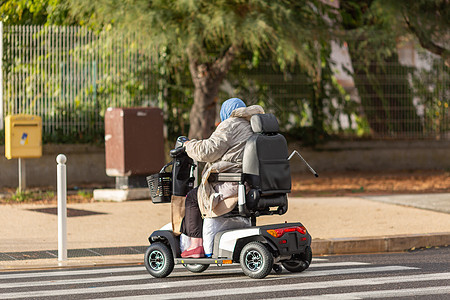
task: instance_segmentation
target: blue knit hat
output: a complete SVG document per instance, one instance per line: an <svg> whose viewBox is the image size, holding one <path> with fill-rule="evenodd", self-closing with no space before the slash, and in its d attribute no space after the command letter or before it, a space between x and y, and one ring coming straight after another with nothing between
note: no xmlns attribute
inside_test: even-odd
<svg viewBox="0 0 450 300"><path fill-rule="evenodd" d="M229 118L233 110L234 110L241 107L246 107L246 105L241 99L237 98L233 98L229 99L224 102L223 103L221 107L220 114L221 121L223 121Z"/></svg>

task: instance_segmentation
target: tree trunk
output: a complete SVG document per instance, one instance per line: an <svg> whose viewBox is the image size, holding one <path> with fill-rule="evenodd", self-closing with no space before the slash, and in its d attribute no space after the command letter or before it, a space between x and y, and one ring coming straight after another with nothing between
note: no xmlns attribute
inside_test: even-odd
<svg viewBox="0 0 450 300"><path fill-rule="evenodd" d="M202 139L208 138L214 130L216 115L216 105L218 100L217 96L220 83L222 83L209 76L205 76L194 81L194 103L190 112L190 121L189 138Z"/></svg>
<svg viewBox="0 0 450 300"><path fill-rule="evenodd" d="M188 49L189 65L191 75L194 86L194 103L190 112L190 121L189 138L202 139L208 138L214 130L215 126L217 97L220 85L228 72L233 60L236 56L238 47L233 45L220 57L211 63L199 63L197 58L192 50Z"/></svg>

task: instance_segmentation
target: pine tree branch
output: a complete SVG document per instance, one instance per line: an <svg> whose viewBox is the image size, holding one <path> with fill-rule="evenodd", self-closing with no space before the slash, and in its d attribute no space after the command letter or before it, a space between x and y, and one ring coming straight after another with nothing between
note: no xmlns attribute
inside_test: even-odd
<svg viewBox="0 0 450 300"><path fill-rule="evenodd" d="M198 77L198 60L194 54L193 51L192 47L188 47L187 50L186 50L189 62L189 68L191 75L193 79Z"/></svg>
<svg viewBox="0 0 450 300"><path fill-rule="evenodd" d="M212 68L213 72L218 76L222 78L224 77L230 68L234 59L238 53L240 48L238 45L232 44L227 50L222 57L219 58L213 63Z"/></svg>

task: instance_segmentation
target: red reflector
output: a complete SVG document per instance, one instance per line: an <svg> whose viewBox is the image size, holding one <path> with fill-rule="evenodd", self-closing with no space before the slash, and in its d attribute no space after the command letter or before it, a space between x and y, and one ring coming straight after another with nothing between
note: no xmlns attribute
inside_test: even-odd
<svg viewBox="0 0 450 300"><path fill-rule="evenodd" d="M303 241L306 241L307 239L308 238L304 237L299 240Z"/></svg>
<svg viewBox="0 0 450 300"><path fill-rule="evenodd" d="M273 229L267 230L268 233L273 236L277 238L278 238L282 237L285 233L290 232L294 232L296 231L303 235L306 234L306 228L303 226L297 226L293 227L289 227L285 228Z"/></svg>
<svg viewBox="0 0 450 300"><path fill-rule="evenodd" d="M306 234L306 228L303 226L299 226L297 231L301 233L302 234Z"/></svg>
<svg viewBox="0 0 450 300"><path fill-rule="evenodd" d="M279 241L279 244L285 244L288 242L286 240L283 240Z"/></svg>

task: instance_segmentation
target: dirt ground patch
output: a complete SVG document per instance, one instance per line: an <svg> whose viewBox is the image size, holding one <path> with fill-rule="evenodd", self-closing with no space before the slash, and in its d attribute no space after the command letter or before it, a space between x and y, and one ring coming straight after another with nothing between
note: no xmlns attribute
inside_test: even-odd
<svg viewBox="0 0 450 300"><path fill-rule="evenodd" d="M400 172L387 172L381 173L355 172L321 173L317 179L311 173L296 173L292 175L292 191L291 196L306 196L310 197L319 196L370 195L403 194L430 193L450 193L450 172L442 171L404 171ZM51 187L41 188L31 188L24 193L18 195L13 188L5 189L7 188L0 189L0 204L30 203L41 204L55 204L57 200L56 191ZM68 191L68 203L80 203L93 202L92 193L93 189L102 187L94 185L84 185L86 186L71 187Z"/></svg>
<svg viewBox="0 0 450 300"><path fill-rule="evenodd" d="M442 171L399 171L395 172L375 172L369 173L365 172L321 173L317 179L310 174L293 174L292 179L292 195L297 196L329 196L352 195L374 195L397 194L434 193L446 193L450 192L450 172Z"/></svg>

